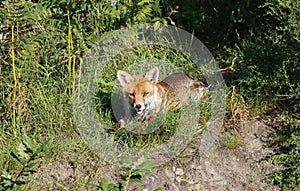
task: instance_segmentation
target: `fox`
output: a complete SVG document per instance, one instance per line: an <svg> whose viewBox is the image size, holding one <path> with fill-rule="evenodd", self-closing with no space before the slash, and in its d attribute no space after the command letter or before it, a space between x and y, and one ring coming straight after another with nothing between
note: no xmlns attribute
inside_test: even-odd
<svg viewBox="0 0 300 191"><path fill-rule="evenodd" d="M159 80L159 71L158 67L154 67L143 75L132 75L122 70L118 70L117 75L118 80L122 88L122 92L125 99L129 101L130 114L134 120L139 120L145 122L156 116L156 114L163 110L166 111L180 108L183 104L189 100L196 101L206 96L208 92L208 88L206 87L205 83L191 76L184 73L175 73L168 76L162 80ZM120 126L125 126L125 122L123 119L119 121Z"/></svg>

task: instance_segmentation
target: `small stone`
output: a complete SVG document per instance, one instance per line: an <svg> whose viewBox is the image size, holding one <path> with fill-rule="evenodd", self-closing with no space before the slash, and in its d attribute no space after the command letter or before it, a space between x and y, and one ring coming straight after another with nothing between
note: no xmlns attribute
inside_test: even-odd
<svg viewBox="0 0 300 191"><path fill-rule="evenodd" d="M157 179L153 176L150 176L149 178L151 182L153 182Z"/></svg>
<svg viewBox="0 0 300 191"><path fill-rule="evenodd" d="M172 169L174 173L176 169L176 168L173 166Z"/></svg>
<svg viewBox="0 0 300 191"><path fill-rule="evenodd" d="M175 172L175 174L180 176L184 175L184 173L183 169L179 168L177 168Z"/></svg>
<svg viewBox="0 0 300 191"><path fill-rule="evenodd" d="M192 164L191 167L192 170L200 170L201 168L201 166L199 165Z"/></svg>
<svg viewBox="0 0 300 191"><path fill-rule="evenodd" d="M182 180L181 177L176 177L175 180L179 183L181 183Z"/></svg>
<svg viewBox="0 0 300 191"><path fill-rule="evenodd" d="M165 173L166 175L169 179L174 180L175 176L174 172L168 169L165 169Z"/></svg>

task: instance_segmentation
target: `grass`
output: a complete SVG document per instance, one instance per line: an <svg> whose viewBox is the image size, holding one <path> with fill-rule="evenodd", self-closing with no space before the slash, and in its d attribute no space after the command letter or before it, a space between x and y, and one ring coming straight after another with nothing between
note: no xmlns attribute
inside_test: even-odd
<svg viewBox="0 0 300 191"><path fill-rule="evenodd" d="M295 114L284 112L278 115L274 118L278 121L272 125L276 126L275 127L275 133L271 134L273 138L271 143L275 146L276 150L276 154L272 156L273 160L276 165L282 165L282 167L278 169L272 174L269 176L270 180L284 188L286 190L299 190L300 188L299 182L300 170L299 159L300 161L300 143L299 138L300 136L299 131L300 125L299 114Z"/></svg>
<svg viewBox="0 0 300 191"><path fill-rule="evenodd" d="M194 127L194 132L185 131L184 129L188 127L181 126L185 124L180 123L182 115L180 110L174 111L169 111L162 119L157 118L150 122L147 127L137 134L130 131L131 127L133 127L135 131L139 131L135 128L141 124L139 123L128 124L124 127L116 130L110 131L111 135L113 136L116 141L131 148L148 149L157 147L164 143L169 141L171 137L175 136L181 136L179 135L185 136L190 139L195 136L195 132L202 132L205 128L205 122L207 122L209 113L207 108L203 107L202 109L203 113L200 118L203 120L199 123L198 127ZM179 128L182 129L184 130L179 130ZM202 104L204 101L202 99Z"/></svg>
<svg viewBox="0 0 300 191"><path fill-rule="evenodd" d="M1 183L8 189L28 189L33 190L46 186L34 181L27 182L27 180L41 173L51 174L51 170L40 170L35 166L29 165L31 161L45 167L52 163L56 163L60 159L65 162L70 159L86 165L82 160L86 158L87 161L92 160L97 160L97 156L93 155L85 144L80 138L74 122L71 102L69 98L69 88L68 75L61 76L59 80L51 78L43 78L33 75L29 71L22 74L24 80L25 77L29 80L21 84L18 91L16 91L17 103L12 109L18 114L20 131L9 128L10 123L7 119L3 121L3 128L7 129L5 134L1 134L2 138L0 163L7 174L5 177L12 177L9 184L9 178L1 179ZM100 120L107 125L107 130L115 121L110 103L110 93L114 90L116 74L116 64L120 68L125 68L129 62L142 62L146 59L157 61L156 57L163 57L166 53L153 48L139 47L124 57L114 60L114 65L107 64L101 76L97 79L98 85L96 92L97 96L96 103ZM138 148L143 149L156 147L167 141L177 131L180 111L176 111L168 113L161 129L148 134L136 136L126 132L122 129L117 130L111 134L117 142L132 148ZM31 148L20 150L20 146L24 143L24 135L30 137L32 143L37 147L48 141L49 143L46 148L38 150L38 155L43 157L37 159L33 158L29 161L24 160L19 165L17 157L22 157L27 158L29 152ZM86 186L84 176L71 184L77 189L82 189ZM189 64L185 58L180 56L172 50L167 50L171 53L175 53L178 57L177 63L180 68L184 59ZM201 104L204 112L208 117L209 113L207 108L209 105L204 100ZM160 74L166 76L169 70L174 70L172 65L165 65L165 70ZM92 179L98 179L94 176L100 176L96 171L91 174L84 175ZM26 172L19 176L17 172L21 172L24 166L31 167ZM59 180L57 189L61 189L66 186L71 186L67 185ZM7 98L1 105L9 105ZM13 151L16 157L12 159L10 153ZM3 88L2 95L5 95L7 89ZM203 117L202 121L204 124L207 118ZM152 67L155 63L151 63L148 67ZM141 57L145 51L146 57ZM138 68L135 71L142 69ZM200 129L204 127L199 126Z"/></svg>
<svg viewBox="0 0 300 191"><path fill-rule="evenodd" d="M207 44L224 67L233 66L236 70L236 79L227 84L231 87L228 99L228 115L237 123L246 117L263 116L273 111L280 116L279 127L274 124L276 131L274 138L277 153L273 157L275 163L283 167L270 176L273 182L286 189L298 189L299 165L299 115L299 98L300 92L299 83L299 43L298 4L293 1L284 2L280 0L251 3L241 1L231 6L220 2L214 6L202 4L201 11L194 9L198 1L192 1L179 7L179 11L172 8L177 6L176 2L143 1L139 6L127 5L120 2L116 8L107 3L91 0L88 5L83 2L67 2L62 0L34 2L5 0L1 2L0 17L3 21L1 25L0 70L0 151L0 164L1 174L0 185L7 190L38 190L39 187L47 189L49 185L34 180L34 176L43 175L42 172L51 174L51 169L45 169L52 163L67 162L71 160L88 167L89 171L71 184L60 179L56 188L60 190L65 188L79 190L86 188L85 183L91 181L95 183L103 177L99 170L104 163L96 157L82 141L74 122L71 98L76 70L83 67L81 60L91 46L106 32L135 23L164 20L163 12L180 26L193 29L196 35ZM95 101L99 119L108 130L116 121L112 110L111 93L117 90L116 72L120 69L136 73L143 73L155 65L162 68L161 78L178 69L186 72L199 79L203 79L202 74L195 67L188 57L175 50L158 45L148 46L138 46L120 53L107 63L101 74L96 80ZM200 113L200 125L182 133L177 112L170 112L160 129L149 134L133 135L121 129L109 133L117 141L131 148L155 148L171 139L175 133L185 134L187 139L192 139L194 130L200 135L210 117L210 98L199 103ZM225 134L223 142L225 148L235 148L239 146L239 139L237 134ZM235 126L234 130L238 131L243 126ZM216 26L223 32L216 34ZM192 18L196 22L186 23ZM105 185L104 180L98 188ZM192 7L185 11L184 7ZM159 9L164 6L165 11ZM167 13L170 8L172 13ZM96 166L91 166L90 161Z"/></svg>
<svg viewBox="0 0 300 191"><path fill-rule="evenodd" d="M235 149L239 147L240 145L241 147L241 141L239 136L240 135L236 133L226 132L223 136L221 142L221 146L223 146L225 148L231 149Z"/></svg>

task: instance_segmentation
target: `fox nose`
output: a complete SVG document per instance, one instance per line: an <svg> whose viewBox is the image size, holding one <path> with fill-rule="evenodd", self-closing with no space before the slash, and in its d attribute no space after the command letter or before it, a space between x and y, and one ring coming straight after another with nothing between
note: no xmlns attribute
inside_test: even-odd
<svg viewBox="0 0 300 191"><path fill-rule="evenodd" d="M141 109L142 106L140 104L136 104L138 105L135 105L136 110L137 109Z"/></svg>

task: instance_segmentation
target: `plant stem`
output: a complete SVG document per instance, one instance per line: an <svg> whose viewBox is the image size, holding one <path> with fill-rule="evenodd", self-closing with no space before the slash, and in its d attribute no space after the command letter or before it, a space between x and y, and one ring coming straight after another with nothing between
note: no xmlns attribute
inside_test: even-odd
<svg viewBox="0 0 300 191"><path fill-rule="evenodd" d="M132 170L130 169L128 173L128 175L126 179L126 182L124 187L124 191L126 191L128 186L129 185L132 174L131 175Z"/></svg>
<svg viewBox="0 0 300 191"><path fill-rule="evenodd" d="M12 66L13 72L14 84L13 97L12 101L13 105L14 105L16 99L17 83L17 78L15 62L15 53L14 49L15 50L14 46L15 40L15 34L14 36L15 31L15 27L14 23L12 23L11 28L11 33L12 33L11 37L11 41L12 45L11 46L11 52ZM13 128L16 129L16 111L14 106L13 108Z"/></svg>
<svg viewBox="0 0 300 191"><path fill-rule="evenodd" d="M76 63L75 65L76 61L76 57L74 53L73 56L73 60L72 75L72 87L74 87L76 72L76 67L75 69Z"/></svg>
<svg viewBox="0 0 300 191"><path fill-rule="evenodd" d="M67 10L68 20L68 76L68 82L69 96L73 95L72 94L72 90L73 82L74 81L72 75L73 77L72 64L72 57L73 57L72 53L73 49L72 36L71 23L70 12L71 11ZM73 64L75 67L75 56L73 59Z"/></svg>
<svg viewBox="0 0 300 191"><path fill-rule="evenodd" d="M12 30L12 35L11 40L12 44L11 49L12 65L13 71L14 83L13 98L12 103L14 103L16 99L16 89L17 83L16 70L15 63L14 46L14 25L13 23L11 28ZM13 127L15 130L16 126L16 112L13 106Z"/></svg>

